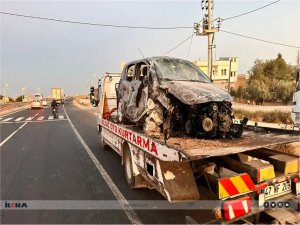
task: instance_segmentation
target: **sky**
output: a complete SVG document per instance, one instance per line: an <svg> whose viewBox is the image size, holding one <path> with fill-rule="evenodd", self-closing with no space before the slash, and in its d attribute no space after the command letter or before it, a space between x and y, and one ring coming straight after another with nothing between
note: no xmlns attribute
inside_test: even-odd
<svg viewBox="0 0 300 225"><path fill-rule="evenodd" d="M106 72L121 72L121 62L129 62L143 57L138 49L140 49L145 57L162 55L193 34L193 29L161 30L150 30L115 28L81 25L63 23L4 15L0 14L1 32L1 43L0 47L1 57L1 94L4 84L8 84L7 91L9 96L14 97L20 96L23 87L26 94L34 94L39 89L45 96L50 95L51 87L62 87L67 95L82 94L88 94L90 80L95 81L94 75L101 76ZM36 1L1 1L1 11L28 15L86 22L138 26L168 27L175 26L193 26L194 22L202 19L201 1ZM280 2L253 13L223 22L221 28L223 30L271 41L300 46L300 1L280 1ZM268 59L275 58L279 52L288 63L296 64L297 49L259 42L235 36L219 31L215 34L216 48L214 57L239 57L239 73L246 73L253 65L255 59ZM220 17L225 18L252 10L272 2L259 0L239 1L215 0L214 5L214 18ZM193 36L189 55L190 40L168 54L170 56L191 60L207 60L207 36Z"/></svg>

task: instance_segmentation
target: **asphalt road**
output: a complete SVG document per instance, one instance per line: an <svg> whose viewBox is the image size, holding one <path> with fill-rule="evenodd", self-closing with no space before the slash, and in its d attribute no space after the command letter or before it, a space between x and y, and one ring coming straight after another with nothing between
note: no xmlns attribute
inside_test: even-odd
<svg viewBox="0 0 300 225"><path fill-rule="evenodd" d="M0 118L1 134L0 154L1 160L1 199L10 203L26 203L27 208L21 208L3 207L5 201L1 202L1 224L8 223L23 223L32 224L51 223L62 224L66 223L73 224L85 223L104 224L132 224L136 219L144 224L177 224L184 223L184 216L189 215L203 223L211 219L207 211L193 210L188 211L184 210L92 210L86 209L84 204L89 200L116 200L120 200L120 195L128 201L133 200L165 200L156 190L144 189L132 190L128 187L120 157L113 151L103 151L96 128L96 117L93 111L83 110L67 102L64 107L68 115L82 139L78 138L61 106L59 110L59 119L51 118L51 111L48 107L43 110L32 110L28 109ZM55 208L55 201L53 209L30 209L33 200L42 202L54 200L71 203L80 209L75 210L70 208L60 209ZM108 174L104 176L99 171L99 165ZM95 157L93 161L88 153L87 147ZM86 146L81 145L83 140Z"/></svg>

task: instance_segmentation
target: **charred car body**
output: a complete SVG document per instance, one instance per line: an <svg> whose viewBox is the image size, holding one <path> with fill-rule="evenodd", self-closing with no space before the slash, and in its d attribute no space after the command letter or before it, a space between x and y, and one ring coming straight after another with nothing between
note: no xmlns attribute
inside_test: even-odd
<svg viewBox="0 0 300 225"><path fill-rule="evenodd" d="M147 135L159 137L162 132L166 140L171 136L182 136L187 135L195 137L212 138L240 137L243 131L243 126L247 121L246 117L240 125L234 124L231 106L232 97L225 91L215 86L207 76L193 64L188 61L180 59L167 57L153 57L131 62L124 67L119 85L117 89L118 97L118 118L121 123L134 123L140 125Z"/></svg>

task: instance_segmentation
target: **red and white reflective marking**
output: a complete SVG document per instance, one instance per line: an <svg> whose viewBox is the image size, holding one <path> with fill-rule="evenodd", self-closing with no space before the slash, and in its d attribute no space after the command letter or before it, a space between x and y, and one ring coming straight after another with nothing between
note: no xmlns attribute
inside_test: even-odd
<svg viewBox="0 0 300 225"><path fill-rule="evenodd" d="M247 196L239 199L226 201L224 203L224 216L225 220L229 221L242 216L250 212L251 210L251 200L249 196Z"/></svg>
<svg viewBox="0 0 300 225"><path fill-rule="evenodd" d="M36 119L39 121L40 121L44 119L44 116L41 116Z"/></svg>

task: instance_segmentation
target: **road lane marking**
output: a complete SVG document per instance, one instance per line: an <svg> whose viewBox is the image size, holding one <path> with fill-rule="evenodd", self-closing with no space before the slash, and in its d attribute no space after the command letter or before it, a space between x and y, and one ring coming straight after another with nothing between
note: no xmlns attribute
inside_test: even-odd
<svg viewBox="0 0 300 225"><path fill-rule="evenodd" d="M53 120L54 118L54 116L50 116L49 115L48 120Z"/></svg>
<svg viewBox="0 0 300 225"><path fill-rule="evenodd" d="M10 135L4 140L0 143L0 147L2 147L8 140L14 136L14 134L15 134L24 127L27 123L26 121L23 125L22 125Z"/></svg>
<svg viewBox="0 0 300 225"><path fill-rule="evenodd" d="M12 117L8 118L7 118L2 121L5 122L6 122L13 119Z"/></svg>
<svg viewBox="0 0 300 225"><path fill-rule="evenodd" d="M26 123L24 122L31 123L37 123L50 122L54 122L67 121L67 119L54 120L54 119L52 120L44 120L36 121L38 120L26 121L14 121L4 122L0 121L0 124L11 124Z"/></svg>
<svg viewBox="0 0 300 225"><path fill-rule="evenodd" d="M37 112L34 116L34 117L38 115L38 114Z"/></svg>
<svg viewBox="0 0 300 225"><path fill-rule="evenodd" d="M15 120L15 121L19 121L23 119L25 117L20 117Z"/></svg>
<svg viewBox="0 0 300 225"><path fill-rule="evenodd" d="M0 120L4 119L0 117Z"/></svg>
<svg viewBox="0 0 300 225"><path fill-rule="evenodd" d="M64 119L64 116L63 115L59 115L59 119Z"/></svg>
<svg viewBox="0 0 300 225"><path fill-rule="evenodd" d="M136 213L129 204L128 202L119 189L113 181L107 172L100 163L82 138L70 119L64 107L64 110L66 117L70 124L70 125L78 139L90 157L96 167L102 176L104 180L118 201L120 205L120 206L123 210L132 224L142 224L142 221L141 221Z"/></svg>
<svg viewBox="0 0 300 225"><path fill-rule="evenodd" d="M41 116L36 119L39 121L40 121L44 119L44 116Z"/></svg>
<svg viewBox="0 0 300 225"><path fill-rule="evenodd" d="M25 120L27 121L31 121L34 117L29 117Z"/></svg>

